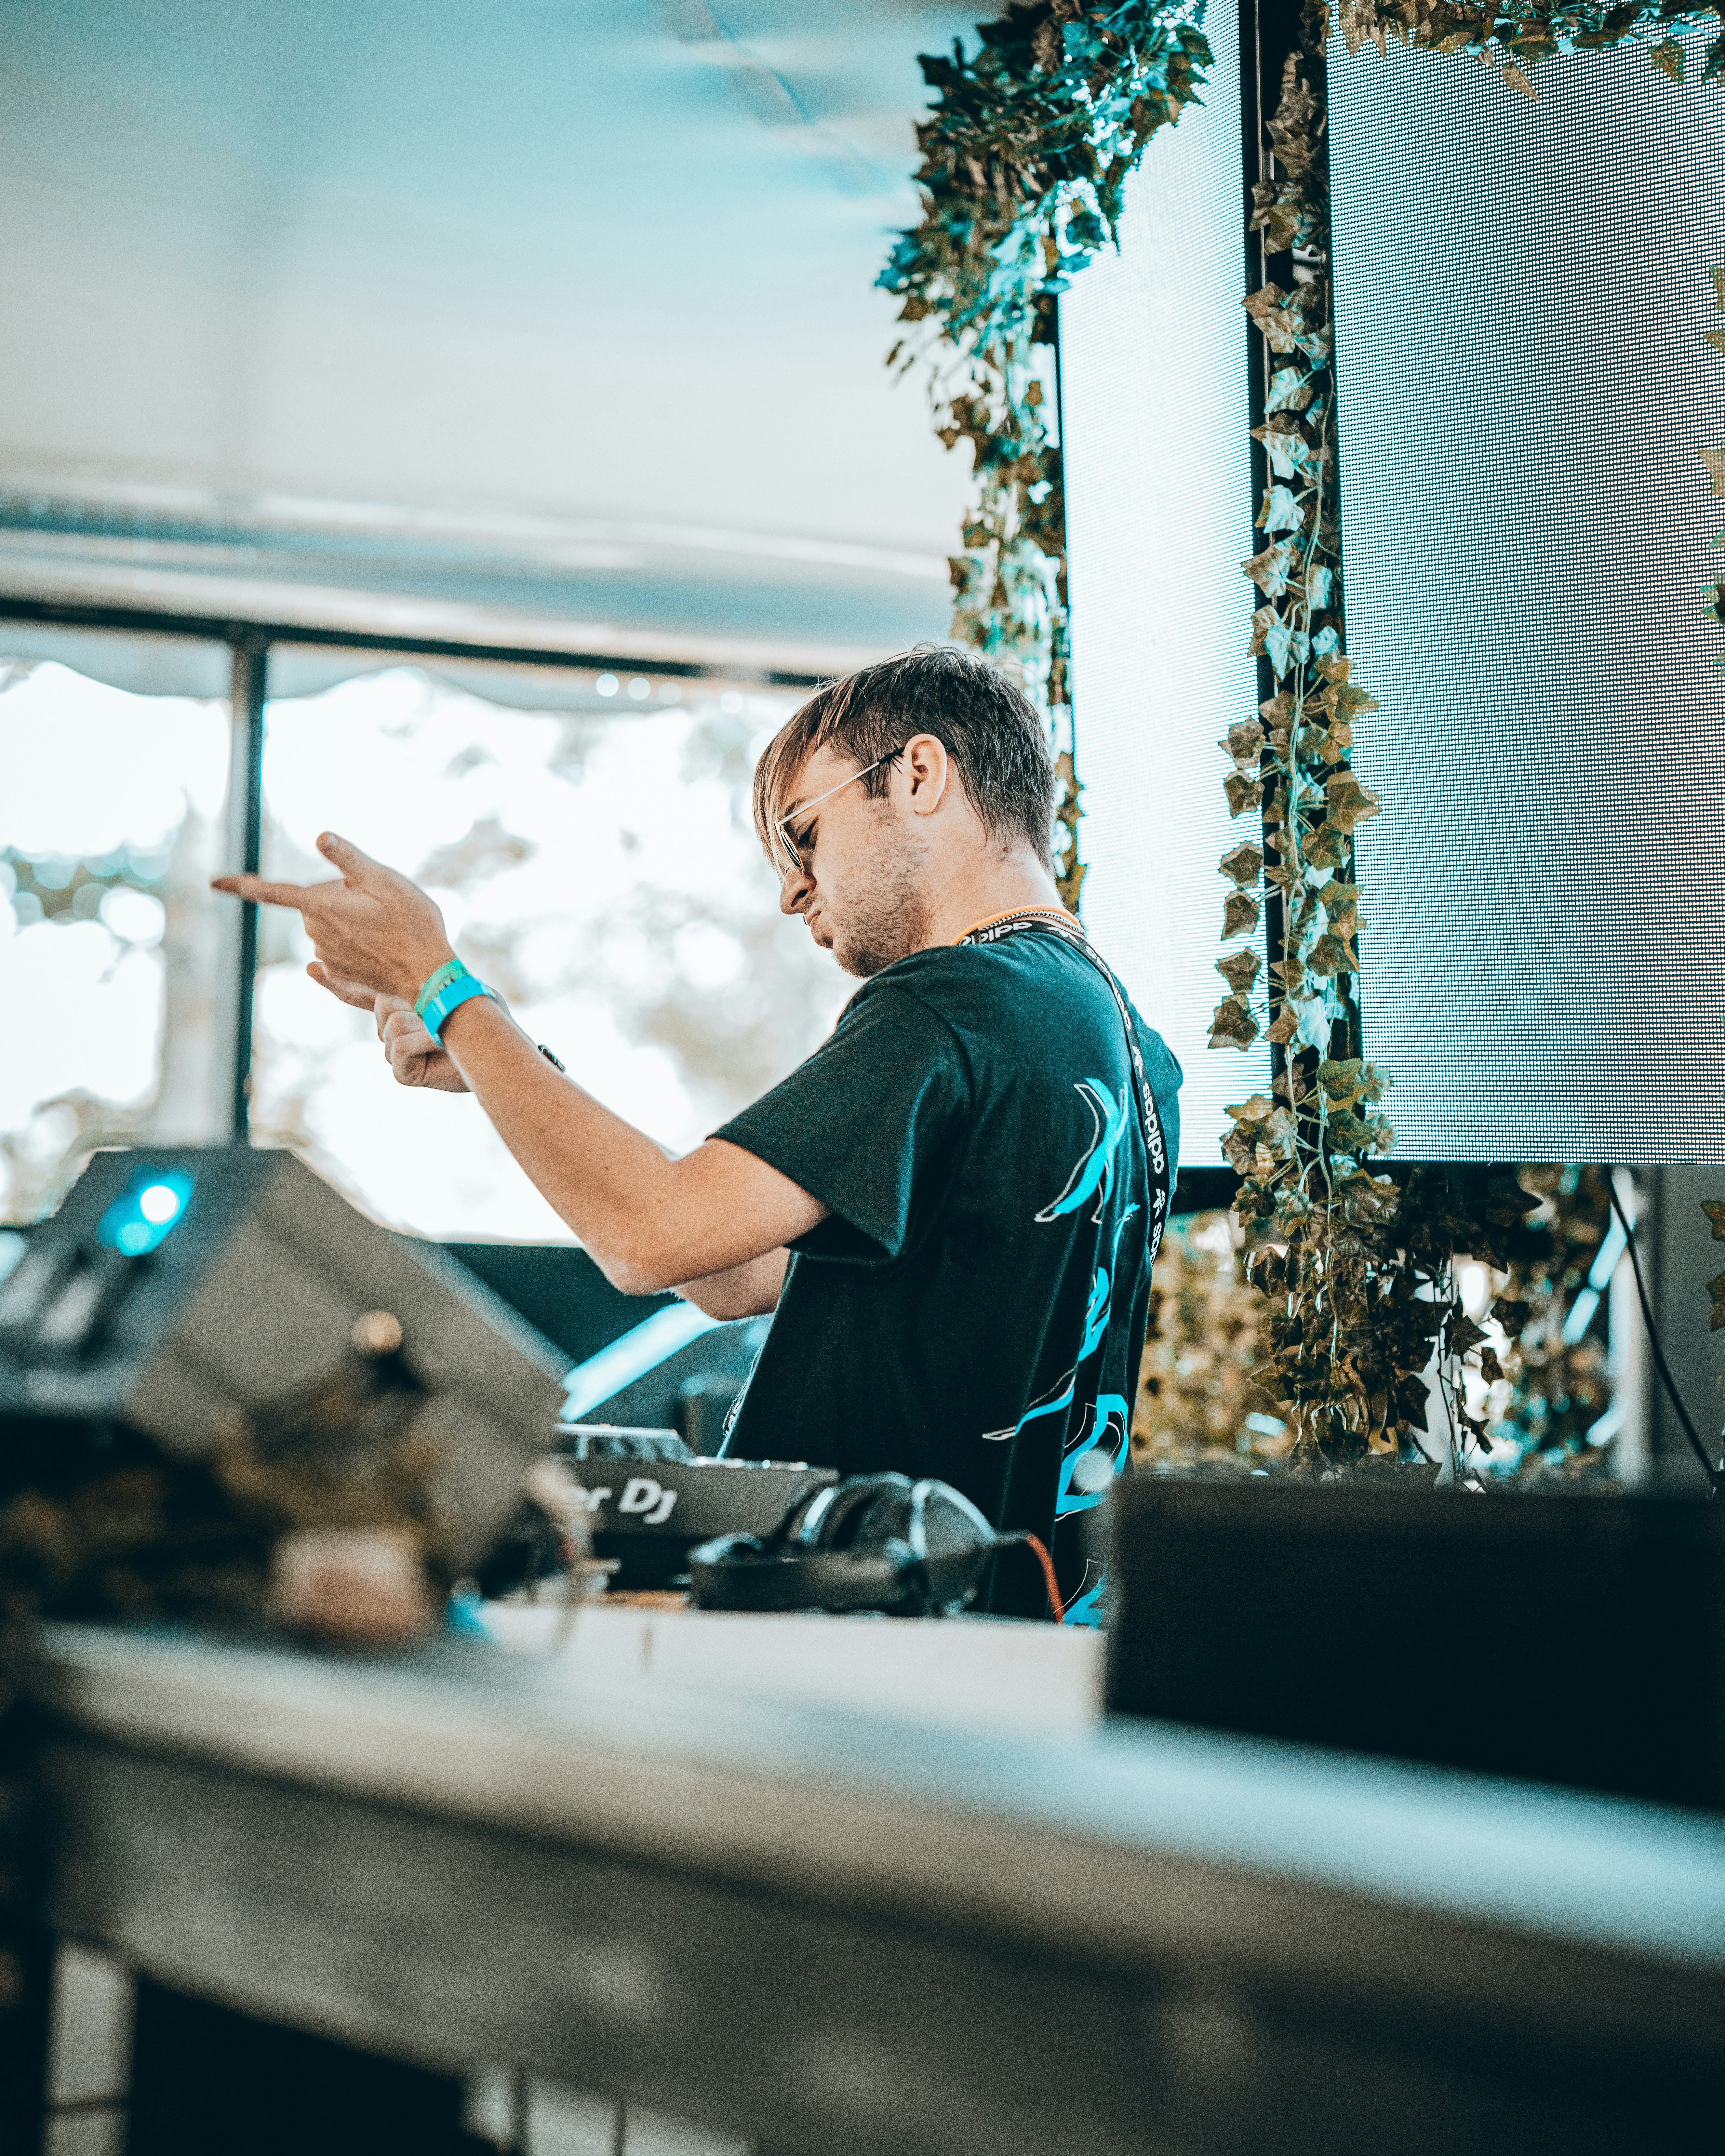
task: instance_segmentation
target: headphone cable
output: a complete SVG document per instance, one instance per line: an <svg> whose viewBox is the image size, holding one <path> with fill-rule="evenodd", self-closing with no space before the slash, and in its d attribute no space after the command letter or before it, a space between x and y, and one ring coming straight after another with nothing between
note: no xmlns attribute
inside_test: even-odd
<svg viewBox="0 0 1725 2156"><path fill-rule="evenodd" d="M1060 1594L1055 1571L1050 1553L1041 1539L1033 1533L1026 1533L1021 1538L1039 1559L1055 1623L1064 1623L1065 1609Z"/></svg>

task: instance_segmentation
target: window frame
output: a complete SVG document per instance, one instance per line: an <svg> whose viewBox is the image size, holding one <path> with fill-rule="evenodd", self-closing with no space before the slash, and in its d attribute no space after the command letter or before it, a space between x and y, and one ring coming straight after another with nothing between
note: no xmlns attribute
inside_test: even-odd
<svg viewBox="0 0 1725 2156"><path fill-rule="evenodd" d="M551 647L526 648L183 614L165 611L44 602L0 595L0 621L187 637L228 646L232 656L230 703L233 732L225 848L229 870L257 873L261 868L263 783L270 651L278 644L398 654L405 658L443 658L599 673L650 673L671 679L751 683L767 687L814 689L823 677L817 675ZM232 1043L229 1123L233 1140L248 1142L258 945L257 906L248 901L241 906L238 965L227 986L228 1038Z"/></svg>

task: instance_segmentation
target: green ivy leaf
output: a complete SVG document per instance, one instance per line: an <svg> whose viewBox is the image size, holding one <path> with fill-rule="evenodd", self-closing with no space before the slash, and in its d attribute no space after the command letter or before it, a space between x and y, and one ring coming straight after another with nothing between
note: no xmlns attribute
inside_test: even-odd
<svg viewBox="0 0 1725 2156"><path fill-rule="evenodd" d="M1271 660L1273 672L1278 679L1288 673L1295 664L1306 657L1309 646L1309 639L1304 632L1296 629L1292 623L1284 619L1276 619L1264 632L1263 646Z"/></svg>
<svg viewBox="0 0 1725 2156"><path fill-rule="evenodd" d="M1311 235L1313 227L1312 213L1302 187L1270 182L1255 182L1252 189L1255 206L1249 228L1266 233L1267 251L1272 254L1285 252Z"/></svg>
<svg viewBox="0 0 1725 2156"><path fill-rule="evenodd" d="M1314 1075L1327 1099L1337 1107L1351 1106L1365 1090L1363 1060L1358 1058L1339 1060L1326 1059L1319 1064Z"/></svg>
<svg viewBox="0 0 1725 2156"><path fill-rule="evenodd" d="M1318 901L1327 914L1331 927L1339 933L1350 934L1358 927L1358 905L1359 886L1333 876L1317 893Z"/></svg>
<svg viewBox="0 0 1725 2156"><path fill-rule="evenodd" d="M1332 820L1327 819L1308 839L1306 852L1307 865L1318 869L1340 869L1345 865L1348 847L1348 834Z"/></svg>
<svg viewBox="0 0 1725 2156"><path fill-rule="evenodd" d="M1231 818L1236 818L1247 810L1261 805L1264 794L1263 782L1255 778L1250 778L1237 771L1227 774L1224 782Z"/></svg>
<svg viewBox="0 0 1725 2156"><path fill-rule="evenodd" d="M1262 725L1256 719L1235 722L1219 744L1241 768L1255 767L1265 745L1266 737Z"/></svg>
<svg viewBox="0 0 1725 2156"><path fill-rule="evenodd" d="M1243 890L1255 885L1262 873L1264 857L1262 848L1250 842L1244 842L1223 856L1219 865L1220 872L1230 878Z"/></svg>
<svg viewBox="0 0 1725 2156"><path fill-rule="evenodd" d="M1326 1129L1332 1146L1343 1152L1355 1152L1368 1147L1373 1136L1372 1127L1348 1107L1327 1115Z"/></svg>
<svg viewBox="0 0 1725 2156"><path fill-rule="evenodd" d="M1351 770L1329 780L1325 788L1327 806L1327 820L1350 836L1358 824L1379 813L1380 800L1374 792L1360 785Z"/></svg>
<svg viewBox="0 0 1725 2156"><path fill-rule="evenodd" d="M1311 402L1314 388L1312 379L1296 367L1277 369L1271 377L1266 398L1266 414L1303 411Z"/></svg>
<svg viewBox="0 0 1725 2156"><path fill-rule="evenodd" d="M1299 420L1290 414L1281 414L1267 422L1266 425L1250 430L1251 437L1263 444L1273 473L1278 479L1298 478L1313 462L1314 446L1307 436Z"/></svg>
<svg viewBox="0 0 1725 2156"><path fill-rule="evenodd" d="M1485 1342L1488 1335L1457 1306L1452 1308L1445 1327L1445 1342L1447 1351L1452 1355L1465 1356L1475 1348Z"/></svg>
<svg viewBox="0 0 1725 2156"><path fill-rule="evenodd" d="M1255 521L1260 527L1270 532L1302 530L1305 523L1305 513L1293 493L1286 485L1273 485L1267 491L1263 505Z"/></svg>
<svg viewBox="0 0 1725 2156"><path fill-rule="evenodd" d="M1333 354L1333 331L1327 323L1304 332L1295 340L1297 346L1316 368L1327 366Z"/></svg>
<svg viewBox="0 0 1725 2156"><path fill-rule="evenodd" d="M1266 598L1276 599L1288 590L1288 569L1296 557L1296 550L1289 542L1282 541L1272 543L1241 564L1244 573L1252 579Z"/></svg>
<svg viewBox="0 0 1725 2156"><path fill-rule="evenodd" d="M1249 994L1256 979L1261 963L1256 950L1248 948L1230 952L1215 963L1215 968L1227 981L1231 992L1242 998Z"/></svg>
<svg viewBox="0 0 1725 2156"><path fill-rule="evenodd" d="M1250 893L1243 891L1229 892L1225 902L1222 937L1224 940L1238 934L1255 931L1260 920L1260 901Z"/></svg>
<svg viewBox="0 0 1725 2156"><path fill-rule="evenodd" d="M1357 955L1342 937L1327 932L1316 941L1307 957L1307 965L1312 973L1322 977L1354 973L1358 968Z"/></svg>
<svg viewBox="0 0 1725 2156"><path fill-rule="evenodd" d="M1283 304L1288 296L1272 281L1249 296L1243 303L1248 316L1275 352L1293 350L1299 339L1301 327L1297 316L1289 312Z"/></svg>
<svg viewBox="0 0 1725 2156"><path fill-rule="evenodd" d="M1250 1047L1261 1030L1258 1019L1249 1005L1240 998L1230 995L1219 1003L1213 1014L1209 1046L1232 1045L1243 1051Z"/></svg>

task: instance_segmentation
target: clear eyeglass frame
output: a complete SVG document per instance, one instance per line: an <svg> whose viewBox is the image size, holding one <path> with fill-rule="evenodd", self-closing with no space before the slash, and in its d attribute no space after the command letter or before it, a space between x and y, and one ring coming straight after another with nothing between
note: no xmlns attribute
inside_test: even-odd
<svg viewBox="0 0 1725 2156"><path fill-rule="evenodd" d="M806 872L801 850L786 827L792 822L805 816L813 809L882 765L892 762L903 752L894 751L855 773L813 800L802 803L774 821L771 828L776 842L775 852L783 882L795 874Z"/></svg>

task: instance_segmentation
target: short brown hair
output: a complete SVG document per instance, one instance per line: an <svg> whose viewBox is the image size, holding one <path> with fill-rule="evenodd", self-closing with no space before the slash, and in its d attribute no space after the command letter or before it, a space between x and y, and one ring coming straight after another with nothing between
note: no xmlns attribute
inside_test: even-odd
<svg viewBox="0 0 1725 2156"><path fill-rule="evenodd" d="M891 781L886 760L921 732L941 740L988 834L997 840L1027 840L1045 867L1051 868L1055 777L1046 728L1027 696L980 656L950 646L923 645L822 685L775 735L757 762L753 781L753 818L762 845L771 853L773 825L785 814L788 789L810 755L828 747L870 769L860 783L870 798L880 798Z"/></svg>

